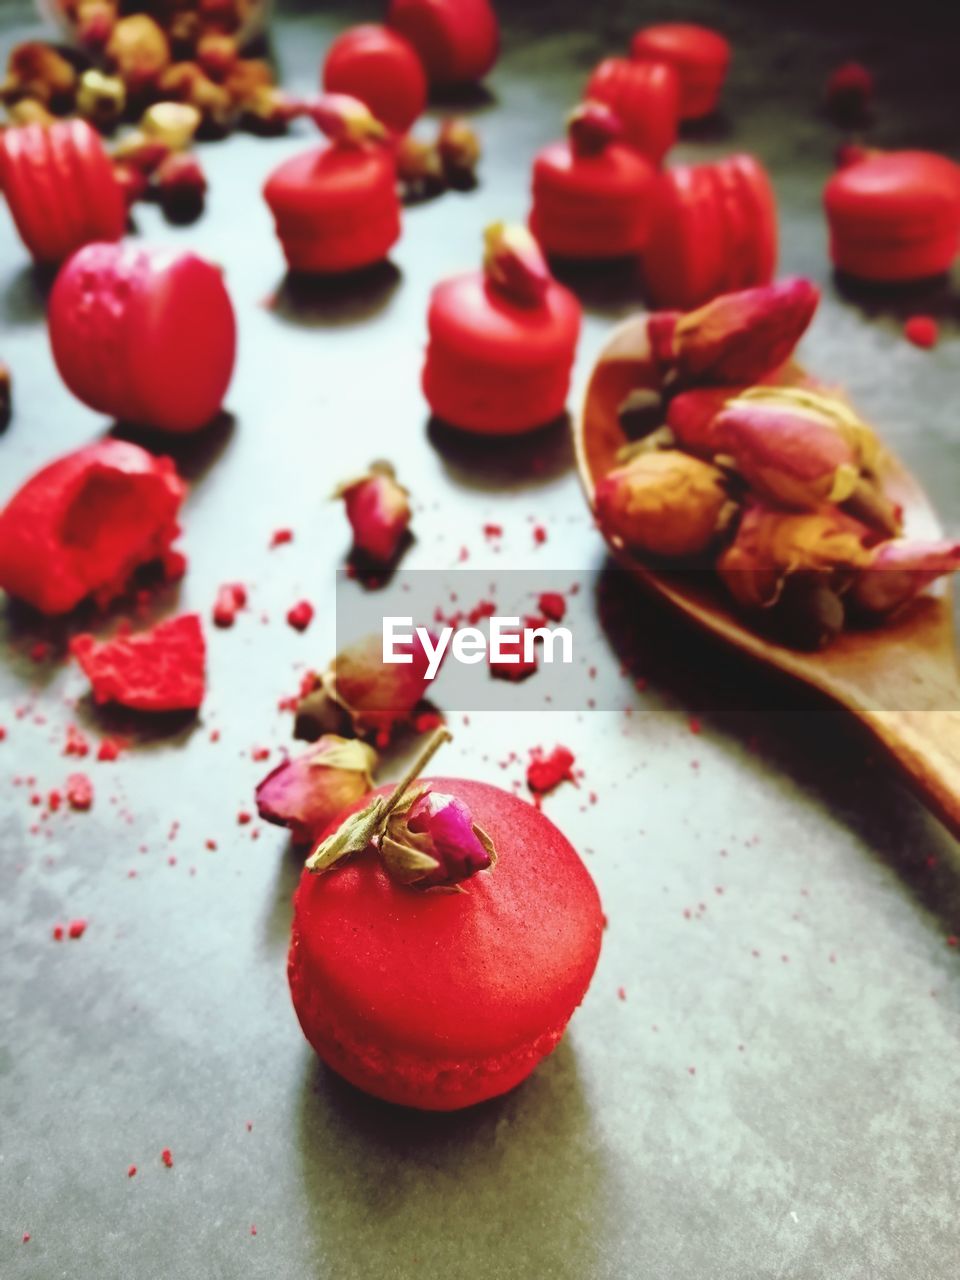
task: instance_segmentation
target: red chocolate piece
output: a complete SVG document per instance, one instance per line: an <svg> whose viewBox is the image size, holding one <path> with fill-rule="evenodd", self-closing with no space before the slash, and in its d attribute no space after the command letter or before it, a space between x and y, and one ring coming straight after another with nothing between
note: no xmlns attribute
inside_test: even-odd
<svg viewBox="0 0 960 1280"><path fill-rule="evenodd" d="M400 210L395 166L391 150L378 146L335 142L329 146L297 155L279 165L264 185L264 196L275 217L277 234L290 270L310 274L336 274L357 270L384 260L401 233Z"/></svg>
<svg viewBox="0 0 960 1280"><path fill-rule="evenodd" d="M328 51L323 68L323 88L328 92L351 95L366 105L377 119L398 133L406 132L426 107L428 88L426 74L416 50L406 38L384 26L364 24L349 29L336 39Z"/></svg>
<svg viewBox="0 0 960 1280"><path fill-rule="evenodd" d="M118 240L124 233L127 215L124 194L97 133L86 122L76 119L56 122L47 127L34 124L6 129L0 135L0 184L19 233L30 254L40 264L57 264L87 242Z"/></svg>
<svg viewBox="0 0 960 1280"><path fill-rule="evenodd" d="M580 326L580 305L571 292L551 278L540 255L521 227L506 232L507 237L521 237L519 254L505 251L504 260L517 264L527 255L535 255L537 283L528 294L520 266L515 280L498 271L489 251L485 271L465 273L442 282L433 290L428 315L429 340L422 380L424 393L434 414L446 422L475 433L499 435L521 433L556 419L564 409Z"/></svg>
<svg viewBox="0 0 960 1280"><path fill-rule="evenodd" d="M695 24L665 23L646 28L636 33L631 43L631 55L635 60L668 63L676 69L680 80L681 94L680 113L683 120L699 119L712 114L717 108L720 93L730 61L731 51L729 42L717 32Z"/></svg>
<svg viewBox="0 0 960 1280"><path fill-rule="evenodd" d="M960 166L943 156L918 150L879 153L836 172L824 188L824 202L830 227L830 256L837 269L861 280L895 282L937 276L950 270L960 246Z"/></svg>
<svg viewBox="0 0 960 1280"><path fill-rule="evenodd" d="M533 203L528 225L545 253L558 257L586 259L609 259L639 253L649 240L658 178L650 162L631 147L612 140L622 128L618 118L601 104L587 103L571 115L568 140L551 144L538 153L534 161L532 187Z"/></svg>
<svg viewBox="0 0 960 1280"><path fill-rule="evenodd" d="M207 424L220 409L232 375L236 351L236 325L232 305L218 268L193 253L151 249L127 243L88 245L73 256L57 277L49 303L49 326L52 349L59 372L70 390L89 407L127 422L175 433L190 432Z"/></svg>
<svg viewBox="0 0 960 1280"><path fill-rule="evenodd" d="M288 970L293 1002L307 1039L326 1063L356 1086L389 1101L428 1110L454 1110L512 1090L555 1047L588 986L599 955L603 922L597 890L576 851L546 817L516 796L484 783L437 777L416 783L455 797L490 838L499 857L495 868L470 876L460 894L405 887L392 879L372 848L316 877L305 870L297 892Z"/></svg>
<svg viewBox="0 0 960 1280"><path fill-rule="evenodd" d="M470 84L482 79L494 65L499 51L499 28L495 12L488 0L390 0L387 18L389 25L403 34L418 52L432 86L447 87Z"/></svg>
<svg viewBox="0 0 960 1280"><path fill-rule="evenodd" d="M135 444L107 439L52 462L26 482L0 514L0 587L49 616L66 613L90 595L103 605L123 591L137 567L166 556L179 531L176 516L187 491L169 458L156 458Z"/></svg>
<svg viewBox="0 0 960 1280"><path fill-rule="evenodd" d="M736 155L714 163L675 167L660 177L653 231L642 259L649 298L659 307L693 308L722 293L768 283L774 274L777 252L777 220L775 198L767 174L757 160L748 155Z"/></svg>
<svg viewBox="0 0 960 1280"><path fill-rule="evenodd" d="M77 635L71 643L70 650L90 680L95 701L99 704L111 702L139 711L160 712L195 710L201 705L205 690L205 646L199 615L187 614L162 622L150 630L101 642L88 633Z"/></svg>
<svg viewBox="0 0 960 1280"><path fill-rule="evenodd" d="M584 95L585 99L602 102L612 109L622 122L626 140L655 164L660 164L665 154L676 141L680 107L680 83L675 69L666 63L640 62L623 58L608 58L599 64L590 77Z"/></svg>

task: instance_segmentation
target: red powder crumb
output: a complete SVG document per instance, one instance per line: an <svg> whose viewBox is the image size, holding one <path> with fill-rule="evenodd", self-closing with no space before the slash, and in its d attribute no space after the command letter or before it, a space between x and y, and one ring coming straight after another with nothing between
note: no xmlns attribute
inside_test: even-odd
<svg viewBox="0 0 960 1280"><path fill-rule="evenodd" d="M232 626L235 620L237 612L244 607L247 601L247 593L245 587L239 583L223 584L217 591L212 613L212 618L215 625L222 628L228 628Z"/></svg>
<svg viewBox="0 0 960 1280"><path fill-rule="evenodd" d="M257 1229L255 1225L251 1225L250 1232L251 1236L257 1236Z"/></svg>
<svg viewBox="0 0 960 1280"><path fill-rule="evenodd" d="M209 851L217 851L217 842L213 839L207 839L205 842L205 848Z"/></svg>
<svg viewBox="0 0 960 1280"><path fill-rule="evenodd" d="M691 733L698 736L702 731L702 724L698 717L691 716L688 722L688 726Z"/></svg>
<svg viewBox="0 0 960 1280"><path fill-rule="evenodd" d="M69 938L76 940L81 938L86 931L88 922L84 919L75 919L69 923L67 931Z"/></svg>
<svg viewBox="0 0 960 1280"><path fill-rule="evenodd" d="M270 749L266 747L256 746L251 749L251 757L254 761L258 762L266 760L270 754Z"/></svg>
<svg viewBox="0 0 960 1280"><path fill-rule="evenodd" d="M63 754L67 756L86 757L89 752L89 744L85 736L72 724L67 727L65 744Z"/></svg>
<svg viewBox="0 0 960 1280"><path fill-rule="evenodd" d="M0 726L0 742L5 741L7 734L6 729L2 726Z"/></svg>
<svg viewBox="0 0 960 1280"><path fill-rule="evenodd" d="M301 600L287 611L286 619L289 625L296 630L302 632L308 628L314 616L314 608L307 600Z"/></svg>
<svg viewBox="0 0 960 1280"><path fill-rule="evenodd" d="M509 632L505 630L500 634L508 643L503 646L503 650L513 661L495 661L492 656L488 657L488 665L490 673L493 677L518 682L525 679L538 670L538 664L535 651L529 662L524 659L523 648L523 638L520 632ZM517 644L509 641L510 636L517 636Z"/></svg>
<svg viewBox="0 0 960 1280"><path fill-rule="evenodd" d="M22 1243L27 1244L31 1239L31 1234L28 1232L24 1232L22 1236Z"/></svg>
<svg viewBox="0 0 960 1280"><path fill-rule="evenodd" d="M132 1178L136 1175L137 1171L137 1165L132 1164L128 1167L127 1174L128 1178Z"/></svg>
<svg viewBox="0 0 960 1280"><path fill-rule="evenodd" d="M59 791L53 789L48 796L48 807L50 811L54 813L58 811L62 802L62 797Z"/></svg>
<svg viewBox="0 0 960 1280"><path fill-rule="evenodd" d="M31 647L29 651L29 655L32 661L39 664L47 660L51 652L51 646L48 642L40 641L36 641Z"/></svg>
<svg viewBox="0 0 960 1280"><path fill-rule="evenodd" d="M952 948L956 948L960 943L960 939L954 935L949 935L946 940L948 946Z"/></svg>
<svg viewBox="0 0 960 1280"><path fill-rule="evenodd" d="M414 720L413 725L415 732L420 733L430 732L444 723L443 717L438 712L423 712L416 716Z"/></svg>
<svg viewBox="0 0 960 1280"><path fill-rule="evenodd" d="M558 622L563 620L566 612L566 603L564 597L559 593L547 592L540 595L538 601L538 607L540 611L547 619Z"/></svg>
<svg viewBox="0 0 960 1280"><path fill-rule="evenodd" d="M535 544L541 545L547 541L547 531L545 527L541 525L536 525L533 530L533 536Z"/></svg>
<svg viewBox="0 0 960 1280"><path fill-rule="evenodd" d="M293 531L288 528L279 528L273 532L269 545L271 549L290 543L293 539Z"/></svg>
<svg viewBox="0 0 960 1280"><path fill-rule="evenodd" d="M53 927L52 934L53 941L62 941L64 937L64 930L63 926L58 924Z"/></svg>
<svg viewBox="0 0 960 1280"><path fill-rule="evenodd" d="M692 1076L696 1074L696 1069L693 1065L688 1068L688 1073Z"/></svg>
<svg viewBox="0 0 960 1280"><path fill-rule="evenodd" d="M619 987L617 992L618 998L622 1001L626 1000L626 989L622 986Z"/></svg>
<svg viewBox="0 0 960 1280"><path fill-rule="evenodd" d="M164 1165L168 1168L173 1168L173 1158L171 1150L166 1148L161 1151L161 1159Z"/></svg>
<svg viewBox="0 0 960 1280"><path fill-rule="evenodd" d="M930 349L936 346L939 338L939 329L937 323L932 317L924 315L918 315L908 318L904 325L904 336L915 346L925 349Z"/></svg>
<svg viewBox="0 0 960 1280"><path fill-rule="evenodd" d="M78 811L86 811L91 808L93 801L93 787L89 778L84 774L73 774L68 777L66 784L66 798L71 808Z"/></svg>
<svg viewBox="0 0 960 1280"><path fill-rule="evenodd" d="M246 825L251 822L252 817L251 813L242 809L237 815L237 821L239 825Z"/></svg>
<svg viewBox="0 0 960 1280"><path fill-rule="evenodd" d="M219 742L220 738L220 731L217 729L215 729L210 732L209 739L210 743L215 743Z"/></svg>
<svg viewBox="0 0 960 1280"><path fill-rule="evenodd" d="M483 533L486 538L491 539L501 538L503 534L503 529L501 525L493 523L488 523L483 526Z"/></svg>
<svg viewBox="0 0 960 1280"><path fill-rule="evenodd" d="M549 756L545 756L542 748L533 748L530 753L530 762L527 769L526 777L528 788L538 796L551 791L565 780L574 781L572 772L575 758L572 752L564 746L557 746Z"/></svg>

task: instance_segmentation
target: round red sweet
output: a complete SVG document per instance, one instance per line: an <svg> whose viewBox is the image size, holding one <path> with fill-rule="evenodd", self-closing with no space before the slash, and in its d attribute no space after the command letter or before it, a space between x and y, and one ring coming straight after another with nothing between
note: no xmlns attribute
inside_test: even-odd
<svg viewBox="0 0 960 1280"><path fill-rule="evenodd" d="M401 227L395 165L389 149L374 147L353 147L333 145L297 155L279 165L264 185L264 196L274 215L277 233L290 270L310 274L335 274L356 270L384 260L400 235Z"/></svg>
<svg viewBox="0 0 960 1280"><path fill-rule="evenodd" d="M338 37L329 48L323 68L323 87L327 92L351 95L364 103L378 120L396 132L406 132L426 107L428 88L426 74L416 50L404 36L384 26L365 24L351 28Z"/></svg>
<svg viewBox="0 0 960 1280"><path fill-rule="evenodd" d="M553 280L540 304L528 305L511 301L488 282L482 272L471 272L446 280L433 289L428 315L429 339L422 381L425 395L434 414L451 425L482 434L517 434L551 422L564 411L580 327L581 308L573 293Z"/></svg>
<svg viewBox="0 0 960 1280"><path fill-rule="evenodd" d="M625 135L629 143L657 165L676 140L680 106L680 84L675 68L665 63L639 62L623 58L608 58L599 64L590 77L584 95L585 99L603 102L615 112L623 124Z"/></svg>
<svg viewBox="0 0 960 1280"><path fill-rule="evenodd" d="M874 154L835 173L825 187L824 202L830 227L831 258L839 270L866 280L892 282L936 276L950 270L960 248L960 166L944 156L920 151L899 151Z"/></svg>
<svg viewBox="0 0 960 1280"><path fill-rule="evenodd" d="M193 431L208 423L219 411L231 379L236 353L235 315L219 268L189 252L149 249L134 243L85 245L62 267L51 293L48 318L51 343L58 370L71 391L89 407L124 421L176 433Z"/></svg>
<svg viewBox="0 0 960 1280"><path fill-rule="evenodd" d="M638 61L666 62L676 67L681 83L681 118L686 119L700 119L715 111L731 57L730 43L716 31L695 24L679 23L665 23L646 28L636 33L631 43L631 56Z"/></svg>
<svg viewBox="0 0 960 1280"><path fill-rule="evenodd" d="M661 175L653 231L642 259L648 297L656 306L690 309L722 293L766 283L771 279L776 265L777 242L776 206L770 182L763 168L752 156L740 155L710 164L678 166Z"/></svg>
<svg viewBox="0 0 960 1280"><path fill-rule="evenodd" d="M482 79L494 65L499 51L499 24L489 0L390 0L387 19L389 25L405 36L416 49L426 70L430 84L439 87L451 87L473 83Z"/></svg>
<svg viewBox="0 0 960 1280"><path fill-rule="evenodd" d="M0 183L21 239L37 263L57 264L82 245L98 240L118 240L126 228L126 208L123 193L98 135L87 123L79 119L54 122L51 126L29 125L0 131Z"/></svg>
<svg viewBox="0 0 960 1280"><path fill-rule="evenodd" d="M358 1087L391 1102L432 1110L453 1110L511 1090L556 1046L573 1011L584 997L599 956L603 919L596 888L580 857L556 827L532 805L490 784L438 777L428 785L461 798L491 838L500 856L495 868L466 880L463 893L425 892L395 885L372 850L355 857L319 877L304 872L297 890L288 971L293 1002L307 1039L327 1064Z"/></svg>
<svg viewBox="0 0 960 1280"><path fill-rule="evenodd" d="M651 162L630 147L615 142L596 154L578 155L567 140L544 147L534 159L532 187L533 202L529 222L530 229L547 255L585 259L609 259L638 253L646 244L652 225L657 176Z"/></svg>

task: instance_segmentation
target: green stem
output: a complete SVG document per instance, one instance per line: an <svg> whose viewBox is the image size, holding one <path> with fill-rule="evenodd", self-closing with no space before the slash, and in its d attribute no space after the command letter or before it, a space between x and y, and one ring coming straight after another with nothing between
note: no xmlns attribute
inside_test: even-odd
<svg viewBox="0 0 960 1280"><path fill-rule="evenodd" d="M435 753L445 742L452 741L452 735L445 726L439 726L433 733L417 757L386 800L381 812L384 819L397 805L411 785L423 771Z"/></svg>

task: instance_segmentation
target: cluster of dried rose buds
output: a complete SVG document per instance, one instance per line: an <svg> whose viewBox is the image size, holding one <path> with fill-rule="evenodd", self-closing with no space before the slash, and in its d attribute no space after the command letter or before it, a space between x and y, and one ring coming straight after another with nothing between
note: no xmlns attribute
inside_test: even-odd
<svg viewBox="0 0 960 1280"><path fill-rule="evenodd" d="M460 118L450 117L442 121L434 138L428 139L412 133L401 135L394 141L398 178L402 189L409 198L418 199L437 194L447 189L463 190L472 188L476 182L476 171L482 154L479 138L470 125Z"/></svg>
<svg viewBox="0 0 960 1280"><path fill-rule="evenodd" d="M810 381L791 362L795 346L811 320L819 298L815 286L804 280L787 281L723 296L687 315L667 311L650 316L647 331L655 388L641 388L624 403L620 417L632 443L623 450L619 463L597 486L596 511L603 530L619 544L642 555L714 568L737 605L784 642L800 647L821 647L849 622L880 621L908 603L935 578L960 568L960 543L941 541L918 543L902 536L902 513L883 489L884 453L875 435L840 394Z"/></svg>

